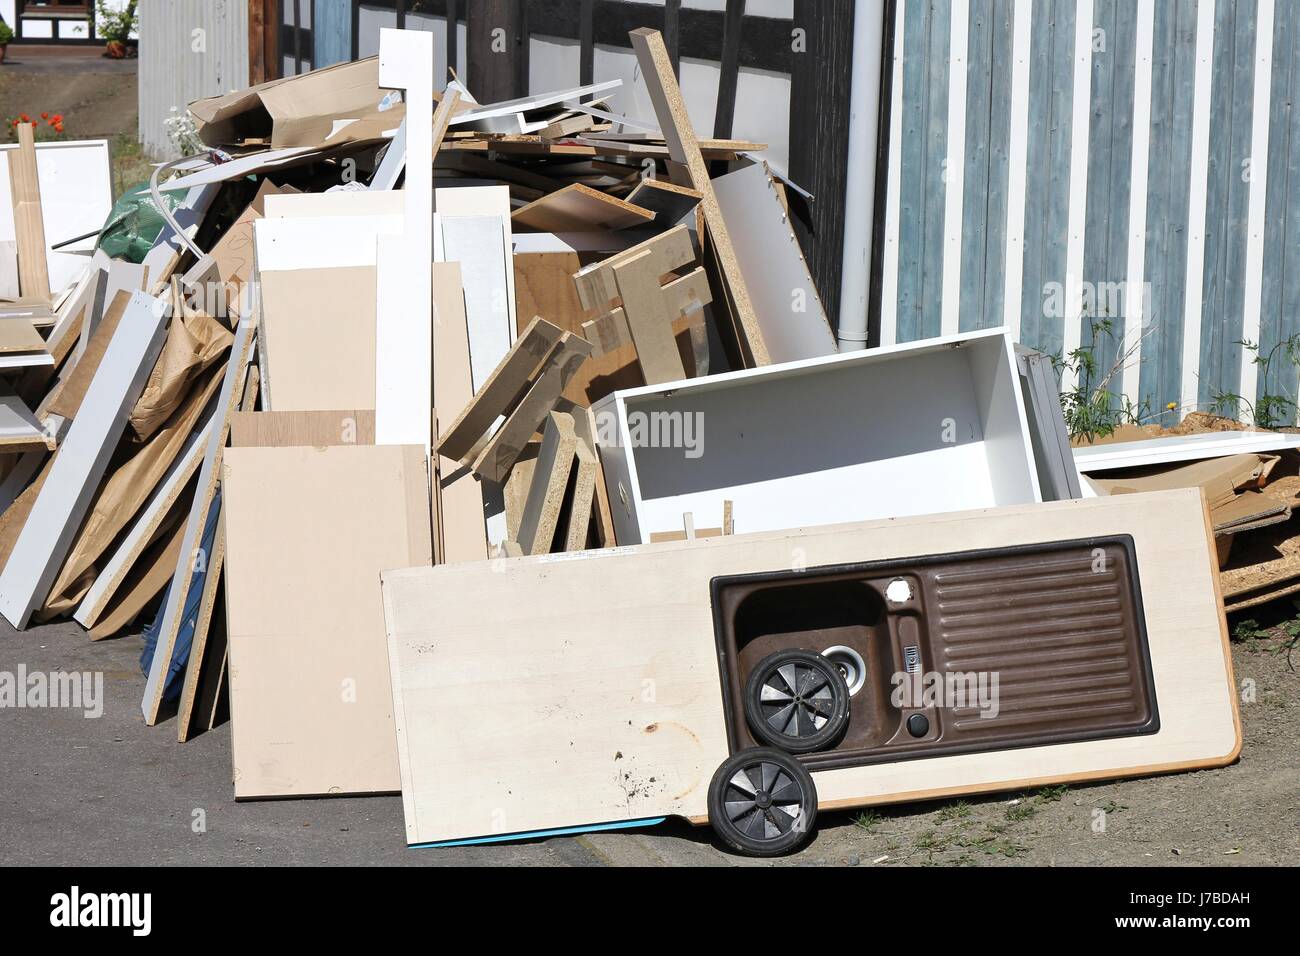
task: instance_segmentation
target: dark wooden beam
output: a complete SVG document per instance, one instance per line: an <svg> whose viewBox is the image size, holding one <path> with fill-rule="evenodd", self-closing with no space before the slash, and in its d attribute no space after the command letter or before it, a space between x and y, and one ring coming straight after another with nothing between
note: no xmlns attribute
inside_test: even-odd
<svg viewBox="0 0 1300 956"><path fill-rule="evenodd" d="M854 0L795 0L790 107L790 179L814 195L804 217L792 217L811 273L833 328L838 329L840 280L842 264L845 213L844 202L849 131L854 9Z"/></svg>
<svg viewBox="0 0 1300 956"><path fill-rule="evenodd" d="M446 0L444 15L446 19L446 59L448 70L448 76L444 78L444 82L450 82L452 74L457 70L458 48L458 21L456 0Z"/></svg>
<svg viewBox="0 0 1300 956"><path fill-rule="evenodd" d="M885 215L888 184L888 160L890 149L890 137L893 79L893 60L896 36L897 0L885 0L883 15L880 97L878 115L877 153L875 157L874 210L872 225L872 249L869 276L868 329L868 347L878 346L880 342L881 294L885 240Z"/></svg>
<svg viewBox="0 0 1300 956"><path fill-rule="evenodd" d="M523 7L521 0L475 0L467 6L468 35L467 56L468 87L480 103L489 103L516 98L525 94L518 91L520 78L527 76L526 36L524 32Z"/></svg>
<svg viewBox="0 0 1300 956"><path fill-rule="evenodd" d="M673 69L674 75L680 78L680 57L679 53L681 0L665 0L663 36L665 44Z"/></svg>
<svg viewBox="0 0 1300 956"><path fill-rule="evenodd" d="M249 0L248 12L249 28L249 85L256 85L279 77L281 73L279 59L281 18L280 13L280 0Z"/></svg>
<svg viewBox="0 0 1300 956"><path fill-rule="evenodd" d="M580 85L585 86L594 83L594 0L581 0L579 16L580 62Z"/></svg>
<svg viewBox="0 0 1300 956"><path fill-rule="evenodd" d="M727 0L720 60L720 77L715 112L714 138L730 138L733 126L735 103L738 81L740 47L745 9L745 0Z"/></svg>

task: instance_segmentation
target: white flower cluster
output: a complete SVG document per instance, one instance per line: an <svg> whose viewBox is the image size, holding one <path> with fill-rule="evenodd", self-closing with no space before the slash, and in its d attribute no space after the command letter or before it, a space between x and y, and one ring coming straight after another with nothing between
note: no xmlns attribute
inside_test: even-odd
<svg viewBox="0 0 1300 956"><path fill-rule="evenodd" d="M205 151L206 147L199 138L192 118L187 111L182 114L174 105L170 111L169 117L164 120L164 124L170 144L179 156L191 156Z"/></svg>

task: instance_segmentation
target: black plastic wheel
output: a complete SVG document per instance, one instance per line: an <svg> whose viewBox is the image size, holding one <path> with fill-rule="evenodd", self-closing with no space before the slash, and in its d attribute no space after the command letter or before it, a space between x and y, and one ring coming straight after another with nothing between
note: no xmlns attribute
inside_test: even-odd
<svg viewBox="0 0 1300 956"><path fill-rule="evenodd" d="M823 749L835 743L848 725L850 692L840 669L828 659L810 650L789 649L776 652L762 659L752 670L746 684L744 703L747 720L752 733L762 743L793 753L808 753Z"/></svg>
<svg viewBox="0 0 1300 956"><path fill-rule="evenodd" d="M816 789L810 774L794 757L773 748L751 748L735 753L717 769L711 781L708 797L709 822L721 840L742 854L758 857L776 856L796 850L811 837L815 823L817 807Z"/></svg>

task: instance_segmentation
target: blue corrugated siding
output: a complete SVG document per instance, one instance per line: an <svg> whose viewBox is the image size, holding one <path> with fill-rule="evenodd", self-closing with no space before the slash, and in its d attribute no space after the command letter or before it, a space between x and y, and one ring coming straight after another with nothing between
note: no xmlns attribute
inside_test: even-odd
<svg viewBox="0 0 1300 956"><path fill-rule="evenodd" d="M903 71L902 162L900 189L900 245L898 287L898 342L904 342L939 335L943 266L943 240L947 141L948 57L951 0L906 0Z"/></svg>
<svg viewBox="0 0 1300 956"><path fill-rule="evenodd" d="M1122 294L1127 268L1136 38L1136 5L1130 0L1097 0L1094 11L1094 47L1093 53L1083 276L1085 283L1085 313L1099 323L1095 344L1088 321L1081 324L1081 346L1092 347L1099 373L1104 377L1116 364L1129 302ZM1110 335L1100 332L1102 320L1110 322Z"/></svg>
<svg viewBox="0 0 1300 956"><path fill-rule="evenodd" d="M1258 269L1261 293L1261 353L1300 331L1300 115L1300 0L1277 0L1272 37L1257 37L1260 0L1200 0L1213 10L1212 58L1204 102L1195 103L1199 0L1154 0L1146 185L1143 288L1126 288L1134 224L1130 222L1137 60L1138 5L1132 0L1094 0L1086 183L1070 183L1076 2L1072 0L1028 0L1028 161L1025 181L1022 291L1018 302L1021 342L1055 353L1063 347L1065 323L1080 322L1081 343L1090 346L1103 373L1116 364L1127 316L1144 295L1148 307L1140 368L1128 377L1129 394L1167 422L1189 409L1165 410L1181 396L1188 282L1200 283L1200 340L1189 344L1199 406L1240 389L1247 269ZM950 7L946 0L906 0L901 92L900 182L890 184L899 197L898 342L938 334L943 272L944 188L941 165L948 151L947 103ZM1008 188L1014 0L971 0L967 64L960 270L960 328L966 330L997 325L1004 315ZM1083 309L1111 319L1113 334L1091 343L1087 321L1058 312L1065 275L1071 192L1084 188ZM1267 156L1253 157L1255 70L1262 43L1272 43ZM1244 175L1247 159L1267 182L1261 261L1248 261L1248 222L1253 178ZM1196 109L1209 112L1206 180L1191 184L1193 119ZM1297 370L1279 357L1257 393L1296 393ZM1204 264L1197 275L1188 277L1188 229L1202 209L1205 213Z"/></svg>
<svg viewBox="0 0 1300 956"><path fill-rule="evenodd" d="M1064 322L1054 304L1060 297L1052 297L1050 284L1065 282L1070 181L1070 162L1074 37L1076 6L1073 0L1034 0L1034 17L1031 41L1029 132L1029 157L1026 181L1024 264L1021 308L1021 341L1050 354L1062 351Z"/></svg>
<svg viewBox="0 0 1300 956"><path fill-rule="evenodd" d="M1297 21L1298 4L1288 0L1278 6L1275 18L1267 194L1265 224L1260 353L1266 355L1280 342L1300 332L1300 113L1294 105L1300 101L1300 25ZM1276 364L1266 381L1261 368L1256 398L1268 393L1282 394L1282 388L1293 393L1296 386L1295 370L1277 369Z"/></svg>

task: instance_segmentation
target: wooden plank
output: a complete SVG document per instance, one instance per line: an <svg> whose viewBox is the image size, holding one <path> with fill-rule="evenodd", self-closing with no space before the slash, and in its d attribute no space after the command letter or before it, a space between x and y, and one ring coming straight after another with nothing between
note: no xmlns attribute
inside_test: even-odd
<svg viewBox="0 0 1300 956"><path fill-rule="evenodd" d="M701 203L710 241L718 256L722 271L741 325L742 341L741 345L748 366L769 365L768 351L736 259L728 229L720 209L678 85L660 35L657 31L642 28L631 32L633 46L673 160L685 164L689 172L691 186L704 194Z"/></svg>
<svg viewBox="0 0 1300 956"><path fill-rule="evenodd" d="M866 523L809 531L786 531L587 552L564 560L527 556L503 563L387 572L381 576L393 674L407 841L416 843L665 816L705 819L709 778L729 753L710 592L697 584L718 576L788 570L794 552L811 568L1114 535L1132 535L1141 575L1143 608L1161 723L1160 733L849 767L814 772L821 808L839 808L1222 765L1237 759L1241 740L1236 694L1204 509L1199 492L1191 490ZM439 730L486 697L495 702L489 719L474 722L452 738ZM552 602L557 587L584 600L558 606ZM609 654L609 634L625 634L617 655ZM646 680L657 690L650 700L640 692Z"/></svg>
<svg viewBox="0 0 1300 956"><path fill-rule="evenodd" d="M529 491L520 520L518 535L518 542L524 554L543 554L551 552L559 517L575 456L578 442L572 416L561 412L550 412L548 416L542 443L534 469Z"/></svg>
<svg viewBox="0 0 1300 956"><path fill-rule="evenodd" d="M228 436L230 415L238 407L255 336L252 318L242 318L237 326L217 405L217 415L199 474L197 490L187 521L186 536L160 620L160 626L141 706L146 723L152 727L158 720L167 677L172 665L172 657L182 625L187 595L193 578L207 572L200 563L200 544L217 489L223 452ZM187 582L182 587L176 582Z"/></svg>
<svg viewBox="0 0 1300 956"><path fill-rule="evenodd" d="M46 343L29 319L18 317L12 318L0 318L0 353L42 352L46 350Z"/></svg>
<svg viewBox="0 0 1300 956"><path fill-rule="evenodd" d="M130 321L123 323L107 348L100 372L87 390L86 411L73 423L0 576L0 612L18 629L25 627L33 611L44 601L102 476L137 398L162 347L167 310L158 301L136 292L129 307Z"/></svg>
<svg viewBox="0 0 1300 956"><path fill-rule="evenodd" d="M544 372L533 383L507 419L476 455L471 467L474 472L489 481L499 482L505 479L509 469L518 458L527 443L559 401L566 386L590 355L590 344L571 333L564 333Z"/></svg>
<svg viewBox="0 0 1300 956"><path fill-rule="evenodd" d="M453 263L434 263L435 320L433 329L434 397L440 423L445 416L450 422L458 419L474 398L471 376L469 342L460 264ZM476 478L453 459L439 455L436 459L435 484L439 515L437 525L439 540L435 540L435 556L440 563L487 559L488 555L484 514L483 490ZM439 439L443 428L439 423Z"/></svg>
<svg viewBox="0 0 1300 956"><path fill-rule="evenodd" d="M597 546L606 548L616 546L615 530L602 460L598 451L598 425L595 413L588 407L576 406L561 400L557 405L557 411L566 411L574 417L576 433L580 442L585 444L593 450L595 473L594 521Z"/></svg>
<svg viewBox="0 0 1300 956"><path fill-rule="evenodd" d="M594 45L595 21L594 12L595 4L594 0L581 0L578 13L580 85L584 86L591 85L594 81Z"/></svg>
<svg viewBox="0 0 1300 956"><path fill-rule="evenodd" d="M498 418L511 412L538 369L552 353L564 334L558 327L541 318L534 318L505 356L442 435L438 443L439 453L445 457L465 462Z"/></svg>
<svg viewBox="0 0 1300 956"><path fill-rule="evenodd" d="M424 450L419 446L358 446L227 449L224 460L223 481L233 758L236 798L389 792L400 788L378 576L383 568L431 564ZM292 685L296 705L284 708L284 693Z"/></svg>
<svg viewBox="0 0 1300 956"><path fill-rule="evenodd" d="M47 302L51 296L47 257L48 251L44 227L33 124L21 123L16 128L18 136L18 149L9 153L9 176L17 247L20 290L25 299Z"/></svg>
<svg viewBox="0 0 1300 956"><path fill-rule="evenodd" d="M214 701L205 707L202 698L205 692L215 697L215 687L220 684L226 668L227 638L223 614L221 620L222 626L214 631L212 625L218 610L218 596L224 584L225 539L223 515L218 517L218 529L208 561L208 567L199 603L189 660L178 706L177 725L178 742L186 742L194 731L200 729L198 716L206 713L208 717L202 729L211 729L211 719Z"/></svg>
<svg viewBox="0 0 1300 956"><path fill-rule="evenodd" d="M653 255L654 267L661 276L695 261L696 256L687 226L681 225L647 241L624 250L601 261L587 265L573 276L580 302L585 309L606 309L610 301L618 297L618 290L613 278L613 268L645 251Z"/></svg>
<svg viewBox="0 0 1300 956"><path fill-rule="evenodd" d="M627 324L633 340L646 383L651 384L682 380L685 374L671 326L672 317L665 305L651 253L647 251L635 257L621 261L613 270Z"/></svg>
<svg viewBox="0 0 1300 956"><path fill-rule="evenodd" d="M674 335L678 334L685 323L703 323L703 315L699 308L712 302L704 268L698 268L686 275L661 286L661 294L667 311L672 318ZM582 334L593 344L593 355L600 356L632 344L633 340L624 309L620 306L592 320L582 323ZM691 313L683 318L680 313Z"/></svg>
<svg viewBox="0 0 1300 956"><path fill-rule="evenodd" d="M579 183L574 183L515 210L511 216L513 226L544 232L580 232L601 229L620 229L649 224L655 217L650 211Z"/></svg>

